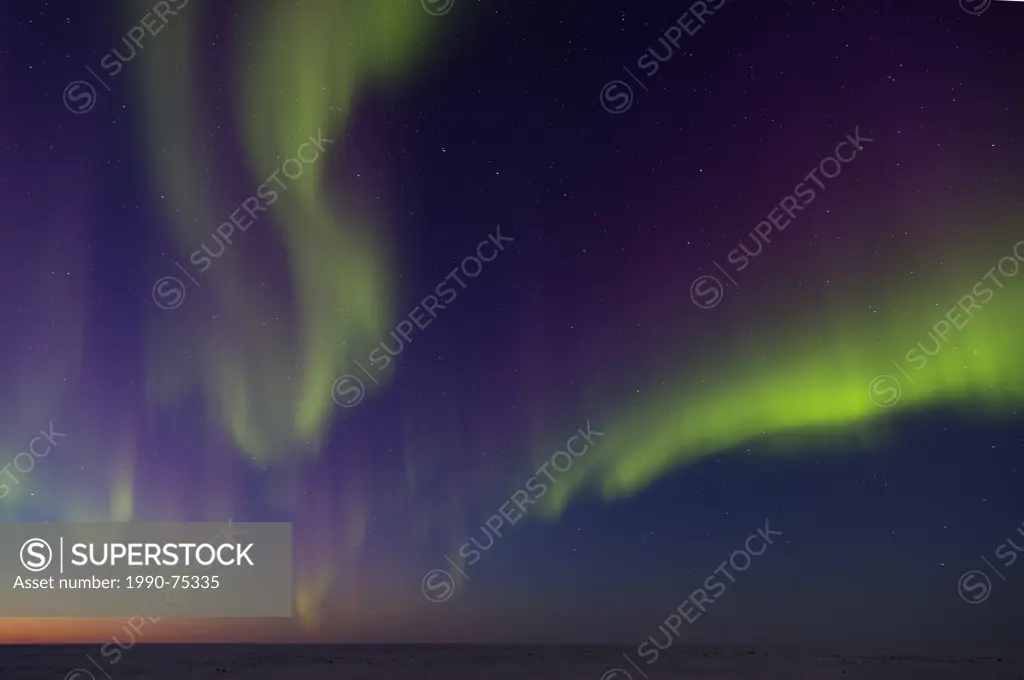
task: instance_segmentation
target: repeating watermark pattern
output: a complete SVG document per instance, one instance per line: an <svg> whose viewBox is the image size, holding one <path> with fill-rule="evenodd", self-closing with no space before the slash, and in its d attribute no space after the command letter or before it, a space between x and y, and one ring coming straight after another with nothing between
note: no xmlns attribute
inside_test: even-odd
<svg viewBox="0 0 1024 680"><path fill-rule="evenodd" d="M999 290L1005 287L1003 283L996 275L997 271L1005 280L1016 276L1024 259L1024 241L1018 241L1013 248L1013 256L1004 256L971 288L969 293L962 296L928 332L926 341L920 341L903 356L915 373L924 370L928 363L928 357L936 357L944 346L950 343L950 330L963 330L973 318L972 310L980 310L993 299L996 291L985 284L988 280ZM889 373L875 377L868 385L868 394L873 404L880 408L891 408L901 400L903 389L899 379ZM891 360L892 365L913 385L917 385L910 373L895 360Z"/></svg>
<svg viewBox="0 0 1024 680"><path fill-rule="evenodd" d="M47 457L53 449L58 447L57 439L68 436L66 434L57 432L54 428L52 421L50 421L47 430L40 430L40 434L30 439L26 451L17 453L10 462L0 469L0 481L8 480L15 485L20 485L21 481L16 472L23 476L31 473L35 467L35 460ZM6 498L10 493L12 487L6 483L0 483L0 500ZM43 447L45 442L45 450L37 450ZM10 471L12 466L15 472Z"/></svg>
<svg viewBox="0 0 1024 680"><path fill-rule="evenodd" d="M411 344L413 329L425 330L437 317L439 311L452 304L458 295L458 291L450 283L453 279L464 291L468 284L459 276L460 272L468 278L477 278L482 272L485 264L494 261L507 245L513 243L514 239L501 234L499 225L493 234L478 244L474 254L465 258L434 289L434 293L428 295L404 318L395 327L390 334L397 346L393 350L385 340L369 353L368 362L379 373L385 370L404 350L407 343ZM366 393L366 385L360 377L353 374L343 374L332 382L332 397L336 404L344 408L353 408L362 402ZM357 360L356 365L370 381L379 386L381 382Z"/></svg>
<svg viewBox="0 0 1024 680"><path fill-rule="evenodd" d="M455 0L421 0L422 8L429 14L435 16L442 16L451 11L455 3Z"/></svg>
<svg viewBox="0 0 1024 680"><path fill-rule="evenodd" d="M326 146L336 141L323 136L322 130L318 128L316 137L310 135L308 140L299 146L295 156L287 159L247 198L229 215L228 219L210 233L208 241L212 242L214 249L204 243L190 255L189 262L197 268L196 274L204 273L212 266L213 262L223 256L229 246L233 245L232 236L236 230L244 233L258 221L260 215L276 203L279 198L278 188L283 194L290 186L280 178L280 173L293 182L301 177L307 165L315 163L326 150ZM186 287L182 279L172 276L164 276L157 280L152 289L153 302L162 310L176 310L185 301ZM202 287L196 277L179 262L174 262L179 270L200 289ZM312 153L312 157L307 157L307 152Z"/></svg>
<svg viewBox="0 0 1024 680"><path fill-rule="evenodd" d="M872 138L861 136L858 126L854 132L836 145L832 154L825 157L795 186L793 192L780 200L769 212L767 218L758 223L747 236L757 250L748 249L745 237L727 255L727 262L734 266L735 274L748 268L752 259L760 255L765 245L770 243L769 237L775 229L781 233L793 222L797 213L807 208L819 195L808 182L813 182L821 192L826 186L817 176L818 171L826 180L833 180L841 174L843 165L852 162L864 148L863 144L874 142ZM710 309L718 305L724 297L725 288L721 280L714 275L706 274L697 277L690 286L690 298L698 308ZM739 287L732 275L716 261L712 261L715 266L737 291Z"/></svg>
<svg viewBox="0 0 1024 680"><path fill-rule="evenodd" d="M533 505L547 493L549 486L541 478L541 474L552 485L557 484L557 475L553 475L547 468L552 468L560 475L569 471L575 460L585 455L595 443L596 438L603 437L605 433L594 430L588 420L585 427L578 430L566 441L565 450L558 450L528 478L522 488L514 492L495 514L491 515L480 528L484 540L479 542L475 536L459 547L458 555L467 561L463 569L447 555L443 555L445 559L464 579L469 580L465 570L479 562L484 554L491 549L502 536L502 529L507 523L510 528L528 514L527 506ZM444 569L434 569L427 572L421 582L421 590L429 601L439 603L448 601L455 592L455 580L451 572Z"/></svg>
<svg viewBox="0 0 1024 680"><path fill-rule="evenodd" d="M114 48L100 59L99 65L109 78L115 77L123 70L124 65L132 61L143 48L144 40L148 36L155 37L169 24L169 17L175 16L189 4L190 0L160 0L144 15L139 23L131 28L122 39L127 55L122 55L119 48ZM63 91L63 101L66 108L73 114L85 114L92 110L97 102L97 91L95 86L87 80L76 80L69 83ZM100 86L110 92L112 87L90 67L85 68Z"/></svg>
<svg viewBox="0 0 1024 680"><path fill-rule="evenodd" d="M691 626L706 612L708 607L721 598L728 588L722 576L734 584L737 580L726 567L731 566L734 571L742 573L749 569L753 561L752 556L762 556L774 542L773 538L782 536L783 532L770 529L769 519L765 519L765 526L747 537L742 547L732 552L703 582L703 587L697 587L658 627L660 635L651 635L637 646L636 654L644 660L644 665L651 666L657 661L661 652L670 648L680 637L680 630L684 621ZM607 670L602 676L602 680L633 680L631 674L623 668L615 667ZM627 652L622 654L625 659L644 679L649 677ZM754 550L759 543L760 549Z"/></svg>
<svg viewBox="0 0 1024 680"><path fill-rule="evenodd" d="M967 571L959 578L957 587L960 597L969 604L975 605L985 602L990 596L992 589L992 582L986 571L976 569ZM1008 537L1006 541L998 546L994 552L995 557L1000 560L1004 568L1010 568L1024 550L1024 522L1015 529L1021 539L1022 545L1018 546L1014 541L1014 536ZM997 577L1005 583L1008 579L983 554L981 559Z"/></svg>
<svg viewBox="0 0 1024 680"><path fill-rule="evenodd" d="M636 61L636 67L642 71L647 79L654 77L664 63L672 59L681 45L684 32L691 37L697 34L711 16L731 0L697 0L665 31L659 41L662 49L653 46L646 49ZM635 99L633 90L630 84L624 80L614 79L605 84L601 89L599 99L602 107L611 114L622 114L630 109ZM623 70L644 92L650 92L646 84L628 67L624 65Z"/></svg>
<svg viewBox="0 0 1024 680"><path fill-rule="evenodd" d="M102 663L91 654L87 653L84 658L101 674L99 679L90 669L80 668L73 669L65 675L64 680L113 680L113 669L123 658L125 653L144 640L143 630L145 626L158 624L169 611L173 611L172 605L178 602L186 591L171 589L154 593L150 606L145 608L145 614L129 617L121 626L121 630L99 647L99 655L102 659ZM215 538L215 543L237 543L239 537L248 533L237 528L229 517L226 525L221 527ZM199 571L209 570L214 565L200 566ZM123 631L124 640L120 639Z"/></svg>

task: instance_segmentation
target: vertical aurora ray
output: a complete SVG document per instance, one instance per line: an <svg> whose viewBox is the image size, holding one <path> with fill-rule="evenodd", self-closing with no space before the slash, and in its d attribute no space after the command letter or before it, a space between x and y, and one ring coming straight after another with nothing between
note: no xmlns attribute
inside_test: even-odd
<svg viewBox="0 0 1024 680"><path fill-rule="evenodd" d="M248 198L259 195L266 210L213 261L180 310L153 310L149 333L149 398L155 408L185 407L196 394L206 409L213 439L218 431L260 469L280 461L264 490L264 501L296 521L296 610L302 626L312 632L322 619L324 600L346 596L356 577L351 556L362 543L373 498L358 451L346 451L346 479L334 479L316 457L336 410L331 391L333 377L350 371L390 329L393 302L392 273L384 213L380 208L367 209L344 183L330 181L330 169L345 158L347 131L362 88L393 83L420 53L429 18L418 4L403 1L314 0L302 3L268 0L240 14L226 15L230 49L223 54L204 53L210 8L189 7L143 57L140 87L145 94L148 156L180 263L204 246L217 248L211 233ZM315 160L302 162L301 174L281 168L309 140L320 140ZM111 500L118 514L126 511L127 499L122 494ZM265 183L276 192L273 200L256 189ZM347 575L342 583L334 577L340 569Z"/></svg>
<svg viewBox="0 0 1024 680"><path fill-rule="evenodd" d="M243 123L250 161L256 169L275 168L309 135L321 131L344 151L344 134L360 87L399 75L414 54L423 28L423 13L403 2L370 3L317 1L300 6L282 1L269 3L236 40L242 96ZM314 162L282 194L277 208L299 302L305 354L290 426L298 438L315 436L334 409L329 389L324 390L324 378L352 366L387 332L392 297L388 259L380 243L383 239L351 205L336 205L323 185L327 164Z"/></svg>
<svg viewBox="0 0 1024 680"><path fill-rule="evenodd" d="M199 295L208 295L220 318L216 322L189 316L198 325L189 332L202 349L199 365L182 367L183 358L156 338L154 394L174 395L187 391L182 374L191 372L202 385L214 419L246 454L259 461L286 457L297 448L316 447L335 411L330 388L332 378L348 369L387 333L392 311L391 273L386 238L379 225L341 197L345 189L324 184L333 154L345 154L344 137L361 87L390 81L402 74L420 49L428 17L419 6L397 0L373 3L319 0L300 4L271 0L247 18L234 17L231 73L239 96L236 112L253 190L283 164L312 135L334 140L319 157L277 192L278 198L234 250L212 266ZM194 251L240 202L208 198L217 176L204 183L200 169L218 165L200 140L211 122L201 120L194 105L202 88L195 48L198 19L182 15L176 33L155 47L145 78L156 179L170 198L170 215L183 257ZM266 292L267 267L253 265L256 236L250 232L276 232L278 256L268 268L284 270L294 301ZM159 320L163 329L176 320Z"/></svg>

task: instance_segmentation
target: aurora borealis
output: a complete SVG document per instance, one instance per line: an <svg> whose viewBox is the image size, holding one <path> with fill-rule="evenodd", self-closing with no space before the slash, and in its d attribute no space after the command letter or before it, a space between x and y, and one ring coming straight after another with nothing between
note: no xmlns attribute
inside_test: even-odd
<svg viewBox="0 0 1024 680"><path fill-rule="evenodd" d="M195 332L213 342L203 342L205 359L197 367L214 416L240 449L257 458L287 457L291 448L318 441L331 421L333 405L321 377L346 368L390 329L392 282L386 233L373 225L384 220L356 197L325 191L325 163L312 162L278 185L281 194L267 199L272 229L283 242L277 263L248 264L240 257L223 260L224 274L210 282L226 316ZM320 0L296 12L292 3L271 1L255 16L233 22L227 70L236 91L230 95L244 157L235 161L257 178L266 177L298 148L309 134L344 138L350 126L351 109L361 89L398 77L426 38L428 15L408 12L402 3L337 3ZM190 250L212 235L206 225L216 223L233 207L203 194L206 178L188 171L207 153L211 164L227 163L197 135L209 126L193 99L200 73L181 66L207 58L196 44L204 38L195 12L182 14L176 31L156 45L139 79L146 89L147 118L155 168L167 198L167 214L182 245ZM168 358L163 347L154 350L154 394L163 395L190 370ZM268 265L288 270L288 287L298 304L283 301L279 293L253 294ZM262 340L248 345L241 357L234 350L240 334ZM233 303L241 290L247 291L245 304ZM332 151L344 157L344 142ZM342 311L343 324L332 317Z"/></svg>
<svg viewBox="0 0 1024 680"><path fill-rule="evenodd" d="M42 7L14 1L4 10L0 71L14 96L3 108L2 290L0 466L50 426L67 437L9 484L0 506L3 521L291 521L295 531L294 621L166 622L152 633L159 640L632 640L658 620L730 542L769 515L786 527L788 544L692 633L696 639L888 639L907 629L928 640L969 629L1004 636L1024 578L1013 575L999 603L966 611L955 593L959 573L1021 520L1018 455L1024 442L1024 327L1016 314L1024 304L1020 56L1012 31L1013 2L973 16L953 3L762 6L735 0L675 47L626 112L610 113L596 101L602 85L660 37L686 7L660 1L641 8L456 0L439 8L413 0L231 0L164 3L159 29L132 32L154 4L61 1ZM442 604L425 599L420 580L471 541L493 540L485 524L585 422L601 430L601 442L561 472ZM817 162L854 128L873 140L786 227L758 246L753 229ZM478 276L467 276L424 325L418 323L380 373L366 359L496 232L509 236ZM12 641L104 638L120 621L0 620L0 636ZM750 261L711 309L693 303L690 286L741 243ZM114 47L121 64L82 112L83 80ZM368 392L352 409L337 402L336 379L347 374L363 378Z"/></svg>

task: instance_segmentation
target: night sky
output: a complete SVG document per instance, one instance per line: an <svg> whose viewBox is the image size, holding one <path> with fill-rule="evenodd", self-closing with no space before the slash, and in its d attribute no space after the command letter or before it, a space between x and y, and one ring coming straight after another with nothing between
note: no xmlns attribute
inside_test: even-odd
<svg viewBox="0 0 1024 680"><path fill-rule="evenodd" d="M269 621L165 622L150 635L167 640L642 642L766 522L773 541L681 631L686 643L836 643L855 647L1019 643L1024 621L1024 571L1007 539L1024 546L1020 453L1024 444L1024 273L1024 51L1024 3L1001 0L723 0L616 3L550 0L8 0L0 6L0 324L0 466L2 521L293 521L295 534L295 619ZM105 639L119 621L0 619L0 641ZM46 457L14 459L50 427L56 445Z"/></svg>

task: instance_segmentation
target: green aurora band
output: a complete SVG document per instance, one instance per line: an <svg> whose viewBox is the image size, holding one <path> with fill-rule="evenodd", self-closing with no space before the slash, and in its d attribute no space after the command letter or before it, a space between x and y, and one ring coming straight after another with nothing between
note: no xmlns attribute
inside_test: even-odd
<svg viewBox="0 0 1024 680"><path fill-rule="evenodd" d="M803 308L821 312L770 319L755 326L757 332L723 348L721 339L708 343L706 365L677 375L674 380L661 380L636 403L623 404L608 418L593 416L594 428L606 434L563 474L551 470L554 481L537 503L540 515L559 517L573 497L591 490L607 501L633 495L673 470L747 446L781 456L877 451L891 435L892 414L941 409L978 418L1014 412L1024 404L1024 362L1020 361L1024 327L1014 313L1024 307L1024 273L1017 273L1024 259L1024 241L1005 228L999 240L981 233L988 245L965 257L965 245L945 249L946 258L933 258L928 276L910 276L886 294L871 297L862 293L829 308L828 298ZM856 272L849 288L864 280L864 272ZM551 448L536 464L550 460ZM724 313L719 307L704 314Z"/></svg>
<svg viewBox="0 0 1024 680"><path fill-rule="evenodd" d="M173 319L157 318L151 332L150 395L163 404L183 401L193 381L201 384L211 409L211 418L229 433L236 445L258 463L283 458L301 448L317 448L335 412L330 385L334 377L350 371L390 329L392 302L390 255L380 218L358 207L356 197L339 198L345 187L324 186L332 156L344 153L344 138L361 88L392 83L422 53L430 18L417 3L351 0L262 0L250 16L233 17L233 80L239 88L236 118L244 144L254 191L313 135L336 140L281 191L278 199L206 274L202 288L191 295L214 307L217 318L177 309ZM146 94L150 153L157 182L165 194L177 244L184 255L195 251L242 201L212 200L209 187L218 177L214 172L200 183L200 172L219 165L207 150L209 137L229 137L206 129L195 113L206 108L197 97L202 69L197 48L200 8L188 7L143 56L146 66L140 82ZM298 311L264 284L268 265L254 261L252 242L274 229L284 249L275 267L286 268ZM190 342L169 341L193 333Z"/></svg>

